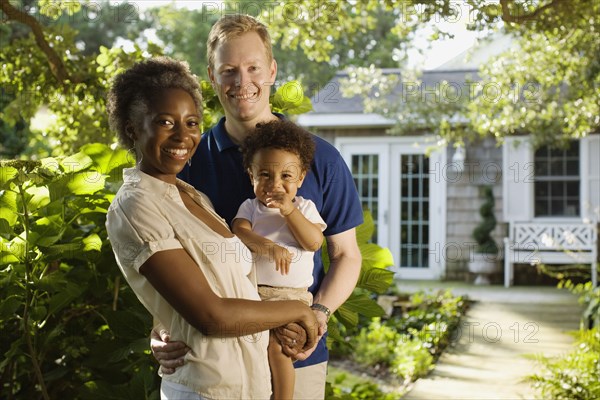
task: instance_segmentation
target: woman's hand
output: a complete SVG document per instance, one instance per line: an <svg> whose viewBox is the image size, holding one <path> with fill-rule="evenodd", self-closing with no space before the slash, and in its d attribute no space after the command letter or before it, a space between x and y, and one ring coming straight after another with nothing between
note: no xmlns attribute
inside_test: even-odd
<svg viewBox="0 0 600 400"><path fill-rule="evenodd" d="M185 361L184 358L190 349L185 343L178 341L170 342L170 336L169 332L163 329L157 331L155 327L151 332L151 340L150 344L152 353L155 359L159 362L161 370L164 374L173 374L177 368L183 365Z"/></svg>
<svg viewBox="0 0 600 400"><path fill-rule="evenodd" d="M296 323L291 323L280 327L273 330L282 346L284 353L290 357L294 358L296 354L301 352L306 342L306 331L301 326Z"/></svg>
<svg viewBox="0 0 600 400"><path fill-rule="evenodd" d="M322 336L320 326L315 314L311 310L305 317L294 323L287 324L274 330L277 337L282 346L284 353L289 356L295 359L305 359L310 355L318 343Z"/></svg>

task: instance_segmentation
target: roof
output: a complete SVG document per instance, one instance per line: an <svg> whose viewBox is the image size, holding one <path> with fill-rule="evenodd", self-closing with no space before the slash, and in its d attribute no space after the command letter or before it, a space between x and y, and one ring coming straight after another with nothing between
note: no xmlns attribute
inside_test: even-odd
<svg viewBox="0 0 600 400"><path fill-rule="evenodd" d="M348 78L348 72L340 71L319 92L312 97L313 111L299 116L298 124L308 127L326 128L389 127L395 124L394 120L374 113L364 113L363 97L357 96L347 98L342 95L341 86L341 80ZM427 95L427 88L432 88L446 81L454 86L459 85L462 90L469 90L467 82L478 79L477 70L473 69L463 70L442 70L438 69L423 71L418 83L414 78L402 79L401 70L397 69L383 69L382 74L387 75L395 75L399 76L398 83L388 97L391 102L403 101L419 95Z"/></svg>
<svg viewBox="0 0 600 400"><path fill-rule="evenodd" d="M511 44L511 37L500 33L496 33L486 38L482 39L473 48L461 53L446 63L434 69L422 71L419 87L413 78L402 79L402 69L382 69L383 75L397 75L399 83L388 97L390 102L407 101L419 94L426 96L429 88L433 88L445 81L462 90L469 90L468 81L479 81L478 66L484 63L492 57L508 49ZM340 71L315 95L311 99L313 106L313 111L299 116L298 124L312 128L342 128L390 127L395 124L394 120L381 115L364 113L363 97L357 96L347 98L342 95L341 88L341 80L349 77L348 71Z"/></svg>

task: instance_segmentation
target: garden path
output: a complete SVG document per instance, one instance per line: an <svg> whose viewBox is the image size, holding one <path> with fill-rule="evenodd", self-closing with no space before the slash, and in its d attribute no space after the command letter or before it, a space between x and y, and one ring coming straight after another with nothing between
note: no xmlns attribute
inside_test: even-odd
<svg viewBox="0 0 600 400"><path fill-rule="evenodd" d="M582 310L577 301L577 297L566 291L548 287L526 287L474 286L461 283L411 281L399 283L399 288L403 293L419 290L450 288L455 295L466 295L475 302L464 317L455 337L454 345L448 347L438 361L434 370L427 377L418 380L402 400L470 399L511 400L536 398L534 390L522 379L535 371L536 362L524 356L530 354L540 354L551 356L566 353L572 349L573 339L567 332L578 329Z"/></svg>

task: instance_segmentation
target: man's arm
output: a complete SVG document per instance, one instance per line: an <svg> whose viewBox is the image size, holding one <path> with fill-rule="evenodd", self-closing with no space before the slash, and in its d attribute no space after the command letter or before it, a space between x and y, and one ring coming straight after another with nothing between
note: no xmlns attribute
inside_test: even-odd
<svg viewBox="0 0 600 400"><path fill-rule="evenodd" d="M356 239L355 229L353 228L344 232L326 237L328 252L330 260L330 266L317 293L314 298L313 304L321 304L328 308L332 314L348 299L356 285L361 270L362 258ZM319 340L326 331L328 317L324 312L317 310L313 310L319 323ZM314 350L316 346L306 351L298 353L294 357L299 360L305 360Z"/></svg>
<svg viewBox="0 0 600 400"><path fill-rule="evenodd" d="M322 304L330 309L332 313L336 310L348 299L356 285L360 274L362 259L356 239L355 229L353 228L344 232L326 237L330 263L329 270L325 276L318 292L314 298L314 303Z"/></svg>

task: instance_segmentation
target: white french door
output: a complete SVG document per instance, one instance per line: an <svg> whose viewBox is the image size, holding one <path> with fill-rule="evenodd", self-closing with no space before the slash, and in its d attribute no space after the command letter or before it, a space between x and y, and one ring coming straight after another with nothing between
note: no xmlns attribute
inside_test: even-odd
<svg viewBox="0 0 600 400"><path fill-rule="evenodd" d="M427 145L422 138L397 137L393 138L336 138L336 145L351 170L363 207L370 210L376 223L376 232L373 241L384 247L389 248L394 257L396 274L400 279L436 279L440 277L445 267L443 254L445 239L445 213L446 183L438 172L445 163L445 148L426 154Z"/></svg>

